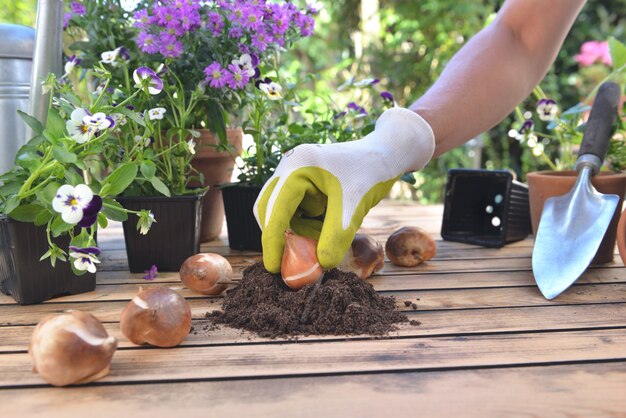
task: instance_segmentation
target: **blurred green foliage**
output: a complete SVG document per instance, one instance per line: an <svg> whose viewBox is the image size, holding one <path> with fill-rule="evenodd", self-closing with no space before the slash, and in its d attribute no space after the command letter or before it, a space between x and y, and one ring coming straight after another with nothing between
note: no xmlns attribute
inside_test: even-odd
<svg viewBox="0 0 626 418"><path fill-rule="evenodd" d="M37 0L16 0L3 2L2 8L0 6L0 22L18 24L34 27L36 14Z"/></svg>
<svg viewBox="0 0 626 418"><path fill-rule="evenodd" d="M320 12L316 20L316 35L299 43L298 47L285 55L282 60L285 64L281 71L283 77L299 85L303 114L308 110L312 112L339 111L352 100L375 113L380 109L368 109L375 101L364 92L362 96L354 97L354 92L340 91L339 87L350 79L381 78L380 87L393 93L399 105L408 106L434 82L452 56L470 37L481 29L503 2L492 0L378 0L378 19L363 25L360 13L362 4L376 4L365 0L317 0ZM580 71L574 58L583 42L590 40L605 40L611 35L624 42L626 22L626 0L588 0L564 44L552 69L541 84L544 91L558 102L562 109L570 108L584 95L586 74ZM526 172L544 168L532 154L507 134L513 121L512 116L482 136L482 167L493 169L512 169L523 180ZM441 202L448 168L472 167L474 160L468 147L459 147L434 160L423 170L417 174L417 188L412 195L424 202ZM0 21L33 25L36 0L15 0L0 8ZM526 105L529 110L535 105L534 100L529 100ZM311 74L304 82L303 74ZM372 31L370 23L377 23Z"/></svg>

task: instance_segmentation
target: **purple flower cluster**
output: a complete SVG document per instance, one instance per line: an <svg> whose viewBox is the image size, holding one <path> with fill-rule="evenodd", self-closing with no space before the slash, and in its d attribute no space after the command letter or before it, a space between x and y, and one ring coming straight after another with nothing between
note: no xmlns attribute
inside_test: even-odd
<svg viewBox="0 0 626 418"><path fill-rule="evenodd" d="M198 56L197 51L201 51L204 68L202 81L212 88L219 89L226 87L233 89L241 89L254 77L259 75L257 69L259 58L263 58L265 52L285 45L288 40L309 36L313 33L315 9L308 7L302 11L290 2L271 3L266 0L219 0L211 2L200 0L154 0L152 6L134 13L135 25L141 30L136 41L142 51L149 54L159 54L166 58L179 58L184 52ZM242 62L245 55L251 62Z"/></svg>
<svg viewBox="0 0 626 418"><path fill-rule="evenodd" d="M86 7L81 3L73 0L70 6L71 12L64 13L63 20L63 29L66 29L68 25L70 20L75 16L82 16L86 14Z"/></svg>

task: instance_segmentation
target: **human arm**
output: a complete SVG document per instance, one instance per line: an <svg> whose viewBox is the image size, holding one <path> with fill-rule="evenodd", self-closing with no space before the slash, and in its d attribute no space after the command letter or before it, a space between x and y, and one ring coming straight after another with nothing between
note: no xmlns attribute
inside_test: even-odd
<svg viewBox="0 0 626 418"><path fill-rule="evenodd" d="M410 107L430 124L436 139L435 157L463 143L494 126L507 116L532 90L541 80L549 69L574 21L584 4L585 0L507 0L492 23L473 37L451 60L433 86Z"/></svg>
<svg viewBox="0 0 626 418"><path fill-rule="evenodd" d="M408 109L391 108L381 116L375 130L364 139L347 143L300 146L282 160L273 177L268 181L255 205L255 214L263 232L264 264L269 271L278 273L284 245L283 232L288 228L294 229L296 233L318 239L318 259L324 268L334 267L341 261L366 213L383 198L400 174L422 168L433 155L437 156L463 143L499 122L523 99L542 78L554 59L584 0L508 0L492 23L469 41L453 58L435 84Z"/></svg>

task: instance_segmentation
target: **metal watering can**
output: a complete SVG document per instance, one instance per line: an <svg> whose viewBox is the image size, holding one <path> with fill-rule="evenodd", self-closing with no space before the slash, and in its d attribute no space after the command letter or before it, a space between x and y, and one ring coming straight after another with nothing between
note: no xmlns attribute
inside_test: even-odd
<svg viewBox="0 0 626 418"><path fill-rule="evenodd" d="M0 174L12 169L17 150L32 137L32 132L18 115L17 110L26 112L44 123L46 119L49 96L43 94L41 83L51 71L60 76L62 64L63 0L39 0L37 9L36 30L25 26L9 24L0 24Z"/></svg>

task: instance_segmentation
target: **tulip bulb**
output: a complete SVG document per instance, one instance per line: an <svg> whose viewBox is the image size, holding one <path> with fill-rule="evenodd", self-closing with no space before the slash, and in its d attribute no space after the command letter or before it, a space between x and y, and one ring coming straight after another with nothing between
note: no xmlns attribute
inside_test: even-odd
<svg viewBox="0 0 626 418"><path fill-rule="evenodd" d="M91 314L78 311L74 312L47 316L37 325L32 334L28 351L33 365L33 371L39 373L44 380L55 386L87 383L105 376L109 373L110 362L117 347L117 340L113 337L109 336L102 324Z"/></svg>
<svg viewBox="0 0 626 418"><path fill-rule="evenodd" d="M424 261L431 259L436 253L436 246L434 241L430 235L423 229L418 227L404 227L399 229L389 236L385 246L385 250L388 258L393 264L404 267L413 267L418 265Z"/></svg>
<svg viewBox="0 0 626 418"><path fill-rule="evenodd" d="M366 234L357 233L348 252L338 267L341 270L354 273L362 279L368 278L375 272L381 269L384 265L384 251L382 245L374 238Z"/></svg>
<svg viewBox="0 0 626 418"><path fill-rule="evenodd" d="M317 259L316 251L317 247L317 241L310 238L297 235L288 229L285 233L285 246L281 266L281 274L286 285L292 289L297 290L308 284L314 283L320 280L323 275L323 271Z"/></svg>
<svg viewBox="0 0 626 418"><path fill-rule="evenodd" d="M120 326L122 334L136 345L148 344L160 347L172 347L181 343L189 334L191 327L191 311L187 302L182 296L173 290L163 287L153 287L146 289L140 288L138 294L127 304L121 315Z"/></svg>
<svg viewBox="0 0 626 418"><path fill-rule="evenodd" d="M180 278L187 288L205 295L220 295L228 286L226 282L231 280L233 275L233 271L231 266L227 259L218 254L210 253L203 253L194 255L186 259L182 265L180 271Z"/></svg>

